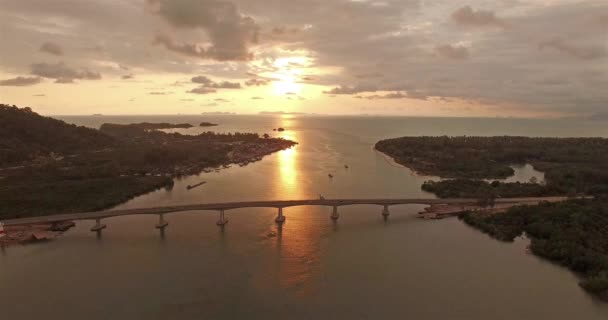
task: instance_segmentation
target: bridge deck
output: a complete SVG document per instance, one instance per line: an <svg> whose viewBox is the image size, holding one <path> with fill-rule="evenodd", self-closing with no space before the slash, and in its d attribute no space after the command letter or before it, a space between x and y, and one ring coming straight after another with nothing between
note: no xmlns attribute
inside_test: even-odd
<svg viewBox="0 0 608 320"><path fill-rule="evenodd" d="M189 211L208 211L227 210L245 208L284 208L298 206L327 206L331 207L336 206L359 205L401 205L412 204L433 205L448 204L446 205L473 204L477 203L478 199L326 199L324 200L318 199L312 200L257 201L216 203L197 204L177 206L142 208L123 210L117 210L77 213L24 218L2 221L6 226L50 223L63 221L86 220L91 220L130 215L153 215ZM497 199L495 204L511 204L515 203L524 204L535 204L541 201L557 202L566 200L566 197L538 197L534 198L519 198Z"/></svg>

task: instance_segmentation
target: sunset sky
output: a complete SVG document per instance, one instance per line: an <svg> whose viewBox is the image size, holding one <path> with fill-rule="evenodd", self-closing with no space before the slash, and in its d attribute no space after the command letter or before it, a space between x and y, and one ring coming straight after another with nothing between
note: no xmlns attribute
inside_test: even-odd
<svg viewBox="0 0 608 320"><path fill-rule="evenodd" d="M465 1L443 0L20 0L0 0L0 102L31 107L42 114L199 114L205 112L257 113L263 111L275 111L332 114L385 114L423 116L558 117L564 116L608 118L608 0L477 0Z"/></svg>

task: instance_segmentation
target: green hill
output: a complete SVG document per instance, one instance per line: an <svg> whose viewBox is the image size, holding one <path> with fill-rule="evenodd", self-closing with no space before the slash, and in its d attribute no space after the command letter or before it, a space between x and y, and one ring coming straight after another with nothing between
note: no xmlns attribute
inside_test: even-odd
<svg viewBox="0 0 608 320"><path fill-rule="evenodd" d="M29 108L19 108L15 106L0 104L0 166L17 165L40 156L47 156L52 153L60 155L65 155L105 148L116 144L115 139L96 130L66 123L62 121L38 115Z"/></svg>

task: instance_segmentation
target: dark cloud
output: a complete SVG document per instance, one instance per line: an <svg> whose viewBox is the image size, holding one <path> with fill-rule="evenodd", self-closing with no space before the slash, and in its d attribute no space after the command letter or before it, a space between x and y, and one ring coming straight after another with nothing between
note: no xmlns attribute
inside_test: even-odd
<svg viewBox="0 0 608 320"><path fill-rule="evenodd" d="M543 50L545 48L551 48L556 50L562 53L570 56L576 58L584 60L589 60L602 58L608 56L608 52L604 46L576 46L566 42L558 38L556 38L549 41L542 42L539 46L539 50Z"/></svg>
<svg viewBox="0 0 608 320"><path fill-rule="evenodd" d="M158 45L162 45L168 50L182 54L188 56L203 58L208 58L208 52L202 47L197 44L190 44L186 43L182 44L176 44L172 38L167 35L157 35L154 40L152 44Z"/></svg>
<svg viewBox="0 0 608 320"><path fill-rule="evenodd" d="M20 76L18 77L9 79L1 80L0 81L0 86L28 86L37 84L41 82L43 80L39 77L24 77Z"/></svg>
<svg viewBox="0 0 608 320"><path fill-rule="evenodd" d="M216 82L209 78L205 76L196 76L191 79L192 82L195 83L201 84L200 88L221 89L239 89L241 88L241 84L237 82L221 81L223 82Z"/></svg>
<svg viewBox="0 0 608 320"><path fill-rule="evenodd" d="M31 65L31 74L42 77L55 79L57 83L72 83L74 79L83 80L97 80L101 79L101 75L98 73L85 68L77 70L70 67L61 62L56 64L38 63Z"/></svg>
<svg viewBox="0 0 608 320"><path fill-rule="evenodd" d="M264 86L269 84L270 80L264 79L250 79L245 82L245 84L248 86Z"/></svg>
<svg viewBox="0 0 608 320"><path fill-rule="evenodd" d="M208 94L215 93L217 90L210 88L206 86L201 86L188 91L187 91L188 93L197 94Z"/></svg>
<svg viewBox="0 0 608 320"><path fill-rule="evenodd" d="M407 95L407 94L400 92L393 92L383 95L374 95L362 97L363 98L372 100L377 99L401 99L409 97Z"/></svg>
<svg viewBox="0 0 608 320"><path fill-rule="evenodd" d="M377 86L369 85L359 85L355 86L342 86L334 88L328 91L324 91L325 94L338 95L350 95L365 92L373 92L378 91L378 90Z"/></svg>
<svg viewBox="0 0 608 320"><path fill-rule="evenodd" d="M239 89L241 88L241 84L237 82L221 81L223 82L213 83L206 86L208 87L218 89Z"/></svg>
<svg viewBox="0 0 608 320"><path fill-rule="evenodd" d="M467 47L461 46L446 45L442 45L435 48L435 52L439 55L445 58L457 60L464 60L469 58L469 52Z"/></svg>
<svg viewBox="0 0 608 320"><path fill-rule="evenodd" d="M403 99L407 98L412 99L417 99L426 100L428 96L414 92L407 92L395 91L397 92L392 92L382 95L355 96L357 97L356 98L372 100L383 99Z"/></svg>
<svg viewBox="0 0 608 320"><path fill-rule="evenodd" d="M205 48L190 44L176 45L169 39L157 37L157 43L161 43L168 49L192 56L222 61L235 60L252 60L252 55L249 51L249 47L258 42L259 27L252 18L241 14L234 3L221 0L147 0L149 7L173 26L177 28L203 29L207 34L212 44Z"/></svg>
<svg viewBox="0 0 608 320"><path fill-rule="evenodd" d="M507 27L507 23L503 20L497 17L494 12L490 11L479 10L475 11L469 6L465 6L455 11L452 15L452 19L458 24L464 26L486 26Z"/></svg>
<svg viewBox="0 0 608 320"><path fill-rule="evenodd" d="M59 56L63 55L64 52L62 48L58 44L50 42L46 42L41 45L40 50L42 52L43 52L54 55Z"/></svg>
<svg viewBox="0 0 608 320"><path fill-rule="evenodd" d="M193 83L204 84L210 84L214 82L209 78L205 76L196 76L191 79L191 80Z"/></svg>

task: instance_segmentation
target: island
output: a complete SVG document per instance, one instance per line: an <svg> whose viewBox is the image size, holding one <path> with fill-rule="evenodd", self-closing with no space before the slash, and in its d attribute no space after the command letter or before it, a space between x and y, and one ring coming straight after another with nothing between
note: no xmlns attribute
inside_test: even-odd
<svg viewBox="0 0 608 320"><path fill-rule="evenodd" d="M110 130L114 129L111 127L121 127L126 129L141 130L160 130L165 129L188 128L192 128L193 125L186 123L177 124L165 123L154 123L142 122L144 123L124 124L112 124L108 123L102 124L100 130L106 130L106 129Z"/></svg>
<svg viewBox="0 0 608 320"><path fill-rule="evenodd" d="M15 106L0 105L0 191L0 220L35 216L103 210L127 201L132 198L162 188L171 188L175 177L194 174L232 164L244 165L261 159L266 155L294 146L296 142L278 138L264 138L254 133L233 133L223 134L207 132L196 135L185 135L160 131L154 129L171 127L175 125L145 123L132 125L104 124L99 130L68 124L62 121L38 115L29 108L19 108Z"/></svg>
<svg viewBox="0 0 608 320"><path fill-rule="evenodd" d="M219 125L214 123L208 122L202 122L198 125L201 127L208 127L217 126Z"/></svg>
<svg viewBox="0 0 608 320"><path fill-rule="evenodd" d="M480 207L493 207L493 199L512 197L569 196L572 200L555 203L543 202L535 206L519 206L501 210L484 210L464 211L459 217L466 223L501 241L511 241L524 234L530 238L530 251L536 255L567 267L582 276L581 287L608 302L608 139L598 138L537 138L504 136L496 137L444 137L404 137L379 141L375 146L377 150L391 157L397 162L421 174L437 176L447 180L425 182L420 188L443 198L478 198ZM544 172L546 181L542 183L535 181L508 183L495 179L503 179L513 174L511 166L516 164L532 164L535 169Z"/></svg>

